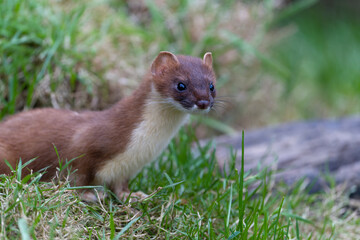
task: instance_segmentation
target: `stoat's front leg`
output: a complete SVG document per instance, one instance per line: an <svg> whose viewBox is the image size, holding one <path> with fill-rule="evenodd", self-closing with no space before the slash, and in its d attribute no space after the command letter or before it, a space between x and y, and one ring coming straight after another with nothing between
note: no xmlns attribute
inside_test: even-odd
<svg viewBox="0 0 360 240"><path fill-rule="evenodd" d="M103 188L101 187L94 189L85 189L87 188L82 189L78 189L78 191L80 194L81 199L86 202L97 202L102 200L106 197L106 193L105 193ZM75 179L72 179L71 183L77 183L74 185L80 187L82 186L95 185L91 183L87 177L88 176L77 174Z"/></svg>

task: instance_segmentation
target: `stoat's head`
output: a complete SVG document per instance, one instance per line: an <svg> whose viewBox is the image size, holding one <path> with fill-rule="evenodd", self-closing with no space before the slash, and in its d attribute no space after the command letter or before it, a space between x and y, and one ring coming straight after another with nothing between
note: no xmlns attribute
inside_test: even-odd
<svg viewBox="0 0 360 240"><path fill-rule="evenodd" d="M160 96L166 100L166 103L170 104L177 109L189 113L205 113L210 111L214 104L214 99L216 95L216 90L215 86L216 80L212 65L212 56L209 52L204 55L203 59L187 56L176 56L169 52L160 52L152 64L151 69L153 86Z"/></svg>

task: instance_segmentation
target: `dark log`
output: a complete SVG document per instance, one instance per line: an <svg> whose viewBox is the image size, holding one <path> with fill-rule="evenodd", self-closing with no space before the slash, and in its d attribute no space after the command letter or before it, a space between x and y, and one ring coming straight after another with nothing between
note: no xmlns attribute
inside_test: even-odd
<svg viewBox="0 0 360 240"><path fill-rule="evenodd" d="M311 191L318 191L324 188L328 184L325 180L326 175L332 176L337 184L345 183L349 186L360 186L360 115L346 118L326 120L315 120L304 122L295 122L257 130L245 131L245 170L256 169L259 164L263 167L267 166L278 171L275 175L277 181L283 181L290 185L302 178L309 179L312 185ZM241 153L241 145L242 141L241 132L233 136L223 136L215 139L216 145L216 154L221 167L230 159L230 147L237 151L237 157L236 164L238 169L240 169Z"/></svg>

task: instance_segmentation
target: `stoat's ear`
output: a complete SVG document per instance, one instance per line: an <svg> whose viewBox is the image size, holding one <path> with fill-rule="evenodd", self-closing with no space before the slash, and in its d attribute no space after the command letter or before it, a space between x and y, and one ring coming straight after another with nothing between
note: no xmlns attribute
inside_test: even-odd
<svg viewBox="0 0 360 240"><path fill-rule="evenodd" d="M203 61L204 64L209 67L212 68L212 53L210 52L208 52L204 54Z"/></svg>
<svg viewBox="0 0 360 240"><path fill-rule="evenodd" d="M179 62L177 58L174 54L171 53L166 51L163 51L159 53L159 54L153 62L151 67L151 71L153 75L157 75L160 74L166 69L180 65L179 64Z"/></svg>

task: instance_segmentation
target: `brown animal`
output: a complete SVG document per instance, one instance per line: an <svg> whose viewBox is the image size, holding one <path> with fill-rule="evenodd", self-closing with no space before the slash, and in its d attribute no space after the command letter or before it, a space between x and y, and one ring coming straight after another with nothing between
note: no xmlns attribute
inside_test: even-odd
<svg viewBox="0 0 360 240"><path fill-rule="evenodd" d="M129 193L128 180L141 170L143 166L153 160L161 153L188 118L188 114L208 112L213 107L216 94L215 85L216 80L212 67L212 53L206 53L202 59L188 56L176 56L169 52L160 52L152 64L151 70L139 87L132 95L120 101L109 109L102 111L89 111L79 112L46 108L29 111L17 114L8 118L0 124L0 173L10 174L10 168L4 163L5 158L14 168L21 157L23 164L33 158L38 158L26 167L25 171L47 169L41 180L50 180L55 176L59 161L54 149L55 145L62 160L80 157L71 163L72 169L77 169L74 176L73 183L79 186L92 185L107 185L119 198ZM96 196L90 191L85 191L82 196L84 200L92 201L96 200Z"/></svg>

